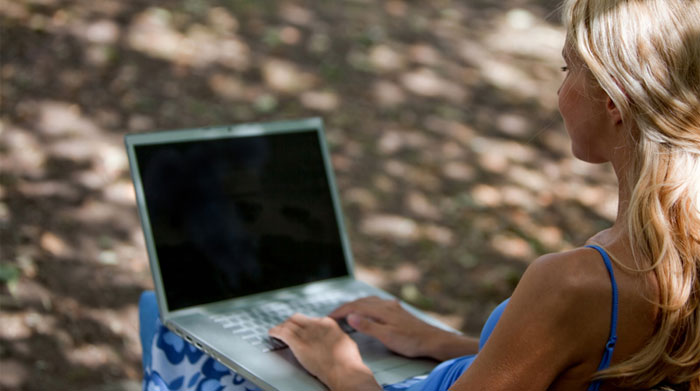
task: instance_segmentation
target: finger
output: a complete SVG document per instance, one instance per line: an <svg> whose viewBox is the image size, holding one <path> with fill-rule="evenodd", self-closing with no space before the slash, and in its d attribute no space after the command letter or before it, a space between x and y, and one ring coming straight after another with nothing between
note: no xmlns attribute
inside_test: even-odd
<svg viewBox="0 0 700 391"><path fill-rule="evenodd" d="M341 312L336 313L329 315L335 319L340 319L347 318L350 314L354 314L371 319L376 323L385 324L391 323L396 317L383 306L364 306L362 307L358 307L350 308Z"/></svg>
<svg viewBox="0 0 700 391"><path fill-rule="evenodd" d="M361 315L365 317L372 318L378 322L385 323L387 315L382 306L361 305L363 306L354 306L343 309L332 313L328 315L329 317L340 320L346 318L351 314L356 314Z"/></svg>
<svg viewBox="0 0 700 391"><path fill-rule="evenodd" d="M371 304L375 304L384 300L376 296L367 296L342 304L337 308L341 308L351 306Z"/></svg>
<svg viewBox="0 0 700 391"><path fill-rule="evenodd" d="M382 341L388 332L388 328L386 325L379 323L372 319L361 315L356 313L351 313L346 317L347 323L351 326L356 330L365 334L370 335L379 339Z"/></svg>
<svg viewBox="0 0 700 391"><path fill-rule="evenodd" d="M269 337L273 338L274 340L278 340L283 342L287 346L292 348L299 344L300 339L297 334L288 329L278 329L274 330L270 329L268 333Z"/></svg>
<svg viewBox="0 0 700 391"><path fill-rule="evenodd" d="M313 323L313 318L307 316L301 313L295 313L289 317L285 322L286 323L292 323L296 325L301 327L305 327L312 323Z"/></svg>
<svg viewBox="0 0 700 391"><path fill-rule="evenodd" d="M276 326L268 330L268 335L273 338L275 338L284 341L288 345L295 340L294 334L288 329L284 328L280 326Z"/></svg>
<svg viewBox="0 0 700 391"><path fill-rule="evenodd" d="M369 316L380 318L382 313L385 312L382 309L387 300L381 299L375 296L360 299L343 305L334 310L328 316L338 319L343 318L353 312L362 313Z"/></svg>
<svg viewBox="0 0 700 391"><path fill-rule="evenodd" d="M289 344L291 341L295 341L301 338L302 327L296 323L292 322L289 318L288 320L268 330L268 334L272 337L280 339Z"/></svg>

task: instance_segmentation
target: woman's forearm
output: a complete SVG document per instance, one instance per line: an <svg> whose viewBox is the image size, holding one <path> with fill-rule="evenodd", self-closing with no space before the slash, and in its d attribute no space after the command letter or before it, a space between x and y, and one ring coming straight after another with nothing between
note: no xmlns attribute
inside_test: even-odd
<svg viewBox="0 0 700 391"><path fill-rule="evenodd" d="M424 346L422 350L425 352L425 356L433 358L439 361L443 361L457 357L478 353L479 340L475 338L457 334L442 330L440 330L424 342Z"/></svg>
<svg viewBox="0 0 700 391"><path fill-rule="evenodd" d="M376 380L371 370L363 364L361 366L351 367L338 366L334 372L329 374L327 378L321 380L328 386L331 391L380 391L383 389Z"/></svg>

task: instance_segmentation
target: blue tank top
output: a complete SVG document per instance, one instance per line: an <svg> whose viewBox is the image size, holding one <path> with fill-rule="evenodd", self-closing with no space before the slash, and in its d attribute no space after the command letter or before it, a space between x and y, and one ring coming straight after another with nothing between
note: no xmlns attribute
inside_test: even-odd
<svg viewBox="0 0 700 391"><path fill-rule="evenodd" d="M603 259L611 280L612 290L612 300L611 323L609 338L605 346L605 350L599 366L598 371L609 368L617 338L617 334L618 304L618 290L610 258L606 251L601 247L597 245L587 245L587 247L597 250ZM598 391L602 381L598 380L593 382L592 382L588 390L591 391Z"/></svg>
<svg viewBox="0 0 700 391"><path fill-rule="evenodd" d="M383 387L385 391L420 391L447 390L469 367L477 355L468 355L443 362L439 365L424 379L410 379L405 382ZM612 290L612 302L611 327L609 337L598 370L602 370L609 367L617 337L616 331L617 325L618 301L618 292L610 258L602 247L595 245L589 245L585 246L597 250L603 259L611 280ZM506 299L493 310L481 331L479 344L480 351L490 336L508 303L510 299ZM598 391L602 381L598 380L590 384L588 391Z"/></svg>

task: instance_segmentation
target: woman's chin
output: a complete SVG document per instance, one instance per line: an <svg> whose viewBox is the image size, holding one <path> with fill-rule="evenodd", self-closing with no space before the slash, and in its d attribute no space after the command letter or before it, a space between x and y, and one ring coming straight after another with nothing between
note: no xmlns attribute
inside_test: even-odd
<svg viewBox="0 0 700 391"><path fill-rule="evenodd" d="M608 160L596 154L589 150L582 151L576 148L572 148L572 152L575 157L580 160L588 163L595 164L599 164L608 162Z"/></svg>

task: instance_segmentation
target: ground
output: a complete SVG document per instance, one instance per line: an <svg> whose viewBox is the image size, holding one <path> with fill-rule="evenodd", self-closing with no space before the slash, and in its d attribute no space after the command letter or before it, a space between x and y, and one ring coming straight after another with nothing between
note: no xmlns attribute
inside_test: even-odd
<svg viewBox="0 0 700 391"><path fill-rule="evenodd" d="M575 161L556 106L564 35L558 19L556 0L452 1L356 0L330 1L176 0L0 0L0 168L0 390L138 390L141 376L136 303L141 292L152 286L123 143L125 133L316 116L323 117L359 277L382 287L467 333L477 334L489 311L512 292L526 266L541 254L579 246L595 232L609 225L615 214L616 188L610 168Z"/></svg>

